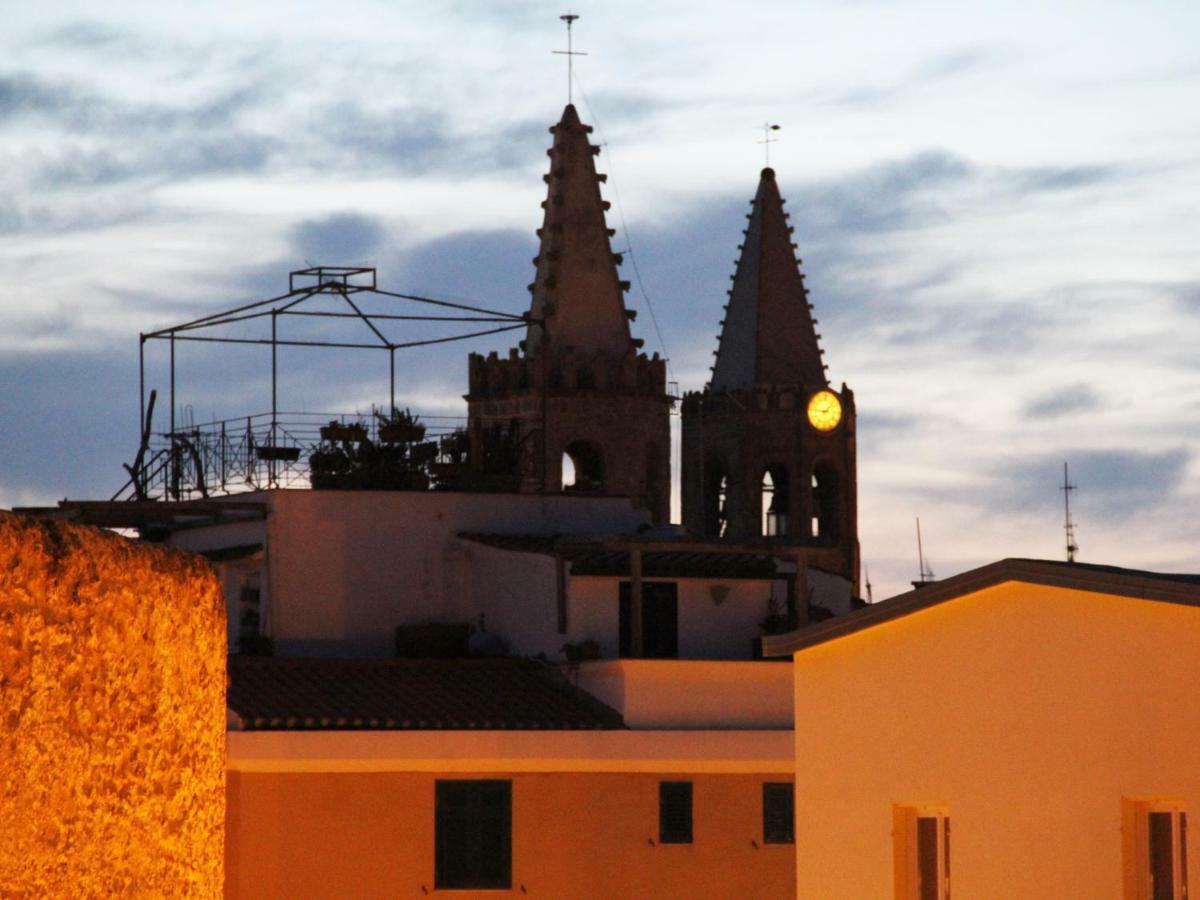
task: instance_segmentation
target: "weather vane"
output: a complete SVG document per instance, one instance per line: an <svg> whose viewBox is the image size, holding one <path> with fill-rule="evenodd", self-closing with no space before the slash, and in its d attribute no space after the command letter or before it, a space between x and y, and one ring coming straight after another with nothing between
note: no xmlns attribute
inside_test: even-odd
<svg viewBox="0 0 1200 900"><path fill-rule="evenodd" d="M568 51L552 51L552 53L560 55L566 55L568 58L568 104L572 103L573 65L573 56L578 55L589 55L585 52L573 51L572 40L572 27L574 22L581 17L579 15L568 12L569 13L560 16L560 20L564 21L567 27L568 47Z"/></svg>
<svg viewBox="0 0 1200 900"><path fill-rule="evenodd" d="M769 168L769 143L778 142L778 138L770 138L770 131L777 131L781 129L780 125L765 122L762 126L764 134L763 140L756 142L764 145L764 165Z"/></svg>

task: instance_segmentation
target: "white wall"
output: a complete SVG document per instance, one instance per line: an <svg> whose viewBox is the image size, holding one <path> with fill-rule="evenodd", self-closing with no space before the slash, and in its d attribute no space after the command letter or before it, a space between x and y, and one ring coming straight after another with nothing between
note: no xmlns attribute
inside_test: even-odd
<svg viewBox="0 0 1200 900"><path fill-rule="evenodd" d="M771 581L704 579L645 579L645 581L674 581L678 586L679 658L718 659L752 659L753 639L762 635L760 624L767 615ZM571 577L569 587L569 639L573 642L592 640L598 643L604 658L616 658L619 650L619 627L618 584L628 577ZM728 593L720 604L713 602L713 586L728 587Z"/></svg>
<svg viewBox="0 0 1200 900"><path fill-rule="evenodd" d="M793 667L789 662L767 661L712 661L607 660L579 664L574 675L577 684L622 714L628 726L635 729L791 729L793 722Z"/></svg>
<svg viewBox="0 0 1200 900"><path fill-rule="evenodd" d="M566 633L558 633L557 582L554 558L541 554L506 551L457 537L460 532L592 536L635 533L646 518L622 498L463 493L283 490L238 496L236 500L263 500L269 509L266 521L231 523L177 532L172 543L196 550L265 543L265 569L261 586L265 625L280 654L391 656L396 625L438 621L476 623L482 613L488 630L507 639L512 654L560 660L562 644L596 641L604 658L617 658L618 646L618 577L568 577ZM768 607L772 582L765 580L678 579L680 658L749 659ZM818 572L810 572L818 599L846 582ZM235 621L237 588L230 579L231 622ZM714 588L724 588L722 603L714 603Z"/></svg>
<svg viewBox="0 0 1200 900"><path fill-rule="evenodd" d="M279 653L390 655L393 651L396 625L469 618L475 607L466 594L461 530L509 534L555 534L632 533L646 518L625 499L503 494L297 490L250 495L268 501L266 594L270 597L269 622Z"/></svg>

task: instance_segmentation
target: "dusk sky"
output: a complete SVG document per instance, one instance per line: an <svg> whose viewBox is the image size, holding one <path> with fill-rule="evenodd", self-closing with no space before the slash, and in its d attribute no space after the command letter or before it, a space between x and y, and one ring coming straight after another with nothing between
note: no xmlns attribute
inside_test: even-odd
<svg viewBox="0 0 1200 900"><path fill-rule="evenodd" d="M1194 2L952 3L844 2L723 4L610 2L577 4L575 102L601 153L615 250L626 251L636 334L670 359L672 378L691 391L705 383L745 214L763 164L762 123L780 123L770 156L792 216L832 382L853 387L857 401L860 539L876 600L902 591L917 574L914 517L920 516L926 554L938 578L1006 556L1063 558L1062 462L1070 462L1081 561L1169 571L1200 571L1200 372L1200 6ZM5 3L0 14L0 508L111 496L138 448L137 334L286 291L288 271L316 263L375 265L382 287L520 312L527 309L550 134L566 100L564 8L543 3L266 2L254 4ZM269 410L269 357L243 349L187 349L178 400L201 421ZM508 349L514 335L397 354L400 405L425 415L465 415L466 353ZM284 406L348 413L386 400L386 359L377 374L319 351L289 357ZM148 386L166 389L161 369Z"/></svg>

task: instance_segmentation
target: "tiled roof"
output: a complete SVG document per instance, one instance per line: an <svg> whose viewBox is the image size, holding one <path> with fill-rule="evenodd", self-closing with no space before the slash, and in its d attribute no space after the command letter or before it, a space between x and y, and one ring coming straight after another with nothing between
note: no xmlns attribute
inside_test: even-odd
<svg viewBox="0 0 1200 900"><path fill-rule="evenodd" d="M239 717L244 730L579 730L624 728L620 714L568 683L557 671L535 662L521 659L374 659L358 660L251 657L232 656L229 661L228 705Z"/></svg>
<svg viewBox="0 0 1200 900"><path fill-rule="evenodd" d="M688 548L684 541L679 550L644 550L642 557L642 573L644 577L675 578L770 579L777 577L777 555L770 552L717 552L707 549ZM558 556L571 563L571 574L593 576L630 576L629 551L609 546L600 541L583 541L578 538L534 535L508 535L477 533L462 533L459 537L504 550Z"/></svg>

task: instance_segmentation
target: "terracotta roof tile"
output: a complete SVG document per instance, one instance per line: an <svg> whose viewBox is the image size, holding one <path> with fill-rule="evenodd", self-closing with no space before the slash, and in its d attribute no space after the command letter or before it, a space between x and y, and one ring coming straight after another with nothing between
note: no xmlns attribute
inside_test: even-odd
<svg viewBox="0 0 1200 900"><path fill-rule="evenodd" d="M323 659L232 656L229 661L228 704L247 730L579 730L624 728L620 714L568 683L557 671L532 661L519 659Z"/></svg>

